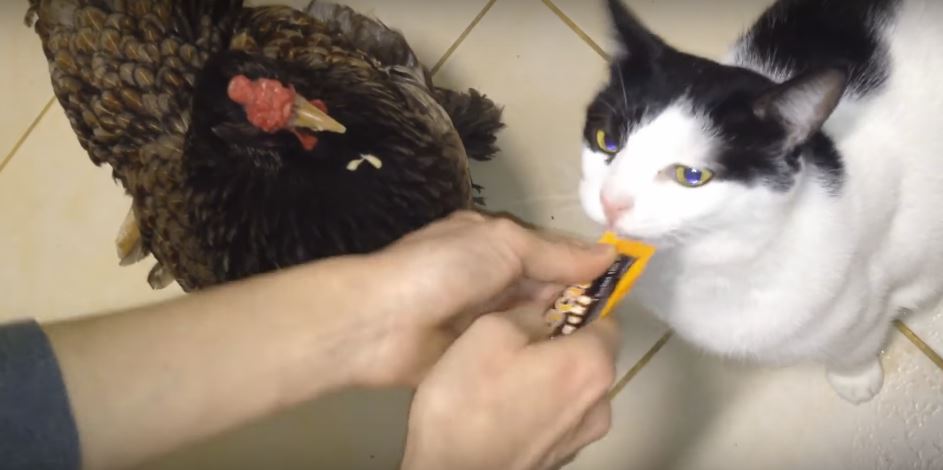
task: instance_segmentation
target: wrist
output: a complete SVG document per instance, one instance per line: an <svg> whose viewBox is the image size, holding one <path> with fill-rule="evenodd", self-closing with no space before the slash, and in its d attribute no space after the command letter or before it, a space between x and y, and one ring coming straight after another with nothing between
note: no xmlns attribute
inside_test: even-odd
<svg viewBox="0 0 943 470"><path fill-rule="evenodd" d="M309 358L312 366L325 366L334 389L353 387L377 387L397 385L402 381L389 366L398 362L398 356L390 350L396 328L391 324L395 317L387 305L389 298L383 291L383 276L377 268L377 261L373 255L343 257L315 263L302 268L294 283L290 283L288 295L295 299L297 313L306 318L306 344L310 345Z"/></svg>

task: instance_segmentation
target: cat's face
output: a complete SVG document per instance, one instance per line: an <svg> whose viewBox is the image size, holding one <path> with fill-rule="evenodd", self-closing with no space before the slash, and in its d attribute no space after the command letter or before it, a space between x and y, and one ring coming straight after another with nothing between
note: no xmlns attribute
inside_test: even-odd
<svg viewBox="0 0 943 470"><path fill-rule="evenodd" d="M611 79L589 107L585 126L580 199L588 216L621 234L664 245L682 242L692 237L753 219L755 215L779 211L790 202L799 174L807 164L807 153L835 150L819 131L844 92L846 77L842 69L830 68L808 72L780 86L751 71L722 65L673 50L638 23L618 0L609 0L623 48L611 64ZM827 174L840 175L842 168L823 168ZM839 179L827 183L840 185Z"/></svg>

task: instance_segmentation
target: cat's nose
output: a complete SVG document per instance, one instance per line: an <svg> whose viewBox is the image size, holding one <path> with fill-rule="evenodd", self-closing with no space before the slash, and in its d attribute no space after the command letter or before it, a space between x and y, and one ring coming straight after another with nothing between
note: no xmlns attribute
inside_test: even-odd
<svg viewBox="0 0 943 470"><path fill-rule="evenodd" d="M632 210L634 206L634 200L629 197L623 197L611 196L606 194L602 194L600 199L607 222L611 225L613 225L626 213Z"/></svg>

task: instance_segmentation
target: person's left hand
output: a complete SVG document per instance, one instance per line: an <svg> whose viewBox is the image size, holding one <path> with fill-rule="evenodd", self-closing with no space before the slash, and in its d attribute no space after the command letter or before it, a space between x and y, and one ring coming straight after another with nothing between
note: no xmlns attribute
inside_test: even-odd
<svg viewBox="0 0 943 470"><path fill-rule="evenodd" d="M411 407L403 470L471 470L475 469L542 470L558 468L582 448L603 437L610 430L611 406L607 395L615 376L615 361L621 335L613 318L602 319L573 335L555 340L542 339L542 331L524 311L481 316L449 349L420 385Z"/></svg>

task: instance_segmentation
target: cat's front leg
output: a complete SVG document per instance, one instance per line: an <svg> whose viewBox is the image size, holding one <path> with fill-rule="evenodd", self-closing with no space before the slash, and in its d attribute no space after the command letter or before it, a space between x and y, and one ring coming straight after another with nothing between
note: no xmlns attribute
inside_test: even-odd
<svg viewBox="0 0 943 470"><path fill-rule="evenodd" d="M826 366L826 376L834 391L845 400L856 405L870 401L880 392L884 381L884 374L880 358L880 353L885 343L890 327L889 323L884 322L873 329L863 339L843 354L830 360Z"/></svg>
<svg viewBox="0 0 943 470"><path fill-rule="evenodd" d="M875 358L856 368L839 367L828 365L826 373L828 380L835 392L845 400L856 405L867 402L877 395L883 386L884 375L879 356Z"/></svg>

